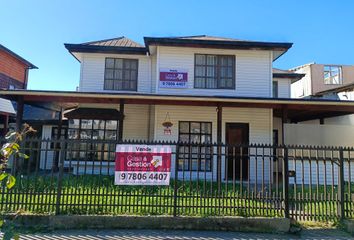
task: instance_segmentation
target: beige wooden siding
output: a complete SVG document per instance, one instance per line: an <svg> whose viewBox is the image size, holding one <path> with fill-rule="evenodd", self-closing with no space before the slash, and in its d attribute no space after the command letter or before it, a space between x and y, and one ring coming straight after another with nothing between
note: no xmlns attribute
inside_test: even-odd
<svg viewBox="0 0 354 240"><path fill-rule="evenodd" d="M148 119L149 115L149 105L145 105L125 104L124 116L125 114L123 129L123 139L128 140L148 140L149 128L148 130L149 123ZM119 110L119 105L109 104L80 104L80 107L85 108L106 108L115 109Z"/></svg>
<svg viewBox="0 0 354 240"><path fill-rule="evenodd" d="M215 107L204 107L182 106L155 106L155 140L176 141L178 140L178 125L179 121L201 121L212 122L212 141L216 142L217 113ZM225 123L249 123L250 143L271 143L272 139L272 110L268 109L236 108L223 108L223 124L222 137L224 143L225 141ZM255 159L251 159L250 170L251 181L256 179L255 171L256 167L258 171L257 179L260 180L262 177L262 161L260 161L256 164ZM164 135L162 123L164 122L167 113L169 113L170 119L173 124L171 135ZM264 167L264 178L269 180L270 164L269 159L266 159ZM213 176L216 177L216 164L213 164ZM222 161L223 170L225 165L225 159L223 156ZM192 178L196 178L196 172L192 173ZM212 174L208 173L206 178L211 178ZM172 166L175 166L173 158ZM224 171L223 173L222 172L224 178Z"/></svg>
<svg viewBox="0 0 354 240"><path fill-rule="evenodd" d="M194 48L172 47L159 47L158 56L158 69L165 68L173 69L178 68L188 70L188 89L174 89L158 88L156 92L167 94L185 94L208 95L240 96L270 97L271 93L272 75L271 70L272 68L271 51L251 50L230 50L216 49ZM236 59L236 89L232 90L220 89L221 90L211 89L194 89L194 56L196 53L211 54L216 54L235 55Z"/></svg>
<svg viewBox="0 0 354 240"><path fill-rule="evenodd" d="M138 59L138 92L147 93L151 92L151 66L150 57L146 56L136 55L110 54L96 54L83 54L81 66L81 71L79 91L88 92L116 92L111 90L104 90L104 80L105 62L105 58L109 57L114 58L123 58ZM123 90L118 92L124 92Z"/></svg>
<svg viewBox="0 0 354 240"><path fill-rule="evenodd" d="M149 106L147 105L125 105L125 115L124 122L123 135L123 139L130 140L147 140L149 139L148 134L149 136L149 119L148 121L149 115Z"/></svg>

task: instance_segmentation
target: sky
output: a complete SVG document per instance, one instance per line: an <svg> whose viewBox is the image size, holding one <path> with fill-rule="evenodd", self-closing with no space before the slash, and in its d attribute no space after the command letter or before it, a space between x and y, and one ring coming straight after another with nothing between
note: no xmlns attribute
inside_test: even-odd
<svg viewBox="0 0 354 240"><path fill-rule="evenodd" d="M75 90L79 83L80 63L72 57L64 47L64 43L79 43L123 36L130 38L135 41L143 43L143 36L161 37L168 36L208 35L260 41L289 42L294 43L293 47L284 55L274 62L274 67L286 69L311 62L330 64L354 64L354 1L346 0L339 1L313 0L246 0L242 1L230 0L105 0L0 0L0 43L18 54L38 67L39 69L30 71L28 88L40 90Z"/></svg>

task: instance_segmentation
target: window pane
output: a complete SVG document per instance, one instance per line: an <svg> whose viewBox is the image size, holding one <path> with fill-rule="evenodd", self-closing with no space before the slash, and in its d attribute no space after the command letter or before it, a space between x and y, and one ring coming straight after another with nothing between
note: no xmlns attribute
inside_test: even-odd
<svg viewBox="0 0 354 240"><path fill-rule="evenodd" d="M180 134L179 140L182 142L189 142L189 135L187 134Z"/></svg>
<svg viewBox="0 0 354 240"><path fill-rule="evenodd" d="M124 72L123 79L126 80L130 80L130 70L124 70Z"/></svg>
<svg viewBox="0 0 354 240"><path fill-rule="evenodd" d="M226 88L233 88L233 80L231 79L225 79L226 83Z"/></svg>
<svg viewBox="0 0 354 240"><path fill-rule="evenodd" d="M130 80L136 80L137 78L137 71L131 71L130 76L131 77Z"/></svg>
<svg viewBox="0 0 354 240"><path fill-rule="evenodd" d="M137 70L138 64L138 62L134 60L132 60L131 65L131 69Z"/></svg>
<svg viewBox="0 0 354 240"><path fill-rule="evenodd" d="M81 128L84 129L92 129L92 126L93 120L89 120L83 119L81 121Z"/></svg>
<svg viewBox="0 0 354 240"><path fill-rule="evenodd" d="M191 131L189 132L194 133L198 133L202 132L200 130L200 123L198 122L191 122Z"/></svg>
<svg viewBox="0 0 354 240"><path fill-rule="evenodd" d="M78 119L70 119L69 122L69 128L79 128L80 122L80 120Z"/></svg>
<svg viewBox="0 0 354 240"><path fill-rule="evenodd" d="M192 159L191 164L191 170L196 171L198 170L198 163L197 159Z"/></svg>
<svg viewBox="0 0 354 240"><path fill-rule="evenodd" d="M93 129L104 129L104 120L93 120Z"/></svg>
<svg viewBox="0 0 354 240"><path fill-rule="evenodd" d="M207 77L215 77L215 67L207 67Z"/></svg>
<svg viewBox="0 0 354 240"><path fill-rule="evenodd" d="M75 129L69 129L68 132L68 138L71 139L78 139L79 135L79 130Z"/></svg>
<svg viewBox="0 0 354 240"><path fill-rule="evenodd" d="M114 68L114 59L110 58L106 58L106 60L105 67L108 68Z"/></svg>
<svg viewBox="0 0 354 240"><path fill-rule="evenodd" d="M227 69L227 73L226 76L232 78L233 76L233 68L232 67L228 67Z"/></svg>
<svg viewBox="0 0 354 240"><path fill-rule="evenodd" d="M214 55L208 55L207 58L207 65L216 65L216 56Z"/></svg>
<svg viewBox="0 0 354 240"><path fill-rule="evenodd" d="M191 135L190 138L190 142L195 143L200 143L200 135Z"/></svg>
<svg viewBox="0 0 354 240"><path fill-rule="evenodd" d="M89 130L81 129L80 134L80 139L92 139L92 130Z"/></svg>
<svg viewBox="0 0 354 240"><path fill-rule="evenodd" d="M211 135L201 135L201 143L211 143Z"/></svg>
<svg viewBox="0 0 354 240"><path fill-rule="evenodd" d="M115 80L113 83L114 86L113 87L114 90L118 90L122 89L122 80Z"/></svg>
<svg viewBox="0 0 354 240"><path fill-rule="evenodd" d="M106 130L105 137L106 140L116 140L117 138L117 131L110 130Z"/></svg>
<svg viewBox="0 0 354 240"><path fill-rule="evenodd" d="M195 75L198 76L203 76L201 77L205 76L205 67L203 66L198 66L196 67L196 71Z"/></svg>
<svg viewBox="0 0 354 240"><path fill-rule="evenodd" d="M195 87L198 88L205 88L205 78L202 78L198 77L196 78L195 79Z"/></svg>
<svg viewBox="0 0 354 240"><path fill-rule="evenodd" d="M123 78L123 71L121 70L115 70L114 73L114 79L122 80Z"/></svg>
<svg viewBox="0 0 354 240"><path fill-rule="evenodd" d="M113 86L113 82L115 81L111 80L105 80L104 87L104 89L109 90L113 90L114 89Z"/></svg>
<svg viewBox="0 0 354 240"><path fill-rule="evenodd" d="M189 133L189 122L180 122L180 133Z"/></svg>
<svg viewBox="0 0 354 240"><path fill-rule="evenodd" d="M114 70L110 69L106 69L105 74L105 79L114 79Z"/></svg>
<svg viewBox="0 0 354 240"><path fill-rule="evenodd" d="M205 59L205 55L203 55L197 54L196 57L196 64L199 65L205 65L205 61L206 63Z"/></svg>
<svg viewBox="0 0 354 240"><path fill-rule="evenodd" d="M136 85L136 81L130 81L130 89L133 90L137 88Z"/></svg>
<svg viewBox="0 0 354 240"><path fill-rule="evenodd" d="M220 79L219 84L219 88L225 88L226 86L226 79Z"/></svg>
<svg viewBox="0 0 354 240"><path fill-rule="evenodd" d="M206 83L206 88L217 88L217 79L215 78L207 78Z"/></svg>
<svg viewBox="0 0 354 240"><path fill-rule="evenodd" d="M117 129L117 121L115 120L106 120L106 129L109 130L113 130Z"/></svg>
<svg viewBox="0 0 354 240"><path fill-rule="evenodd" d="M115 68L118 69L116 68L121 69L123 68L123 59L115 59Z"/></svg>
<svg viewBox="0 0 354 240"><path fill-rule="evenodd" d="M202 133L211 134L211 123L201 123L201 131Z"/></svg>

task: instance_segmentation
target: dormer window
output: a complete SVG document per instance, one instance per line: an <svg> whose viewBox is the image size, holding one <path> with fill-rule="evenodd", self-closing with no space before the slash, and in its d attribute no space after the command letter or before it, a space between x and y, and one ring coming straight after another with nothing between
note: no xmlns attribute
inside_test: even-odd
<svg viewBox="0 0 354 240"><path fill-rule="evenodd" d="M337 66L325 65L324 68L324 83L327 84L341 84L343 83L342 74L342 70L341 66Z"/></svg>
<svg viewBox="0 0 354 240"><path fill-rule="evenodd" d="M235 56L231 55L220 55L200 54L196 54L195 57L194 85L195 88L210 89L235 89Z"/></svg>
<svg viewBox="0 0 354 240"><path fill-rule="evenodd" d="M106 58L105 65L104 86L104 90L114 90L137 91L138 66L138 60L136 59L109 58Z"/></svg>

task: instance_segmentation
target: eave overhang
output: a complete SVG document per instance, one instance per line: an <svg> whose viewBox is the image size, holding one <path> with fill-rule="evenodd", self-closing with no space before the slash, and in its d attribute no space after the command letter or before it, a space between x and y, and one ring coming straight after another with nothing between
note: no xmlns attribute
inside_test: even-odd
<svg viewBox="0 0 354 240"><path fill-rule="evenodd" d="M296 122L327 117L345 115L354 113L354 101L349 101L306 99L279 99L265 98L243 97L211 96L172 95L140 94L142 93L95 93L91 92L49 91L17 90L0 90L0 97L16 101L20 98L23 98L24 102L28 104L35 103L51 104L60 106L66 109L77 107L81 103L118 104L122 102L126 104L159 105L201 106L208 106L215 107L219 106L226 107L255 108L265 108L272 109L274 116L281 116L285 110L290 120Z"/></svg>
<svg viewBox="0 0 354 240"><path fill-rule="evenodd" d="M84 53L100 53L121 54L131 54L142 55L146 55L147 51L146 48L138 47L124 47L104 46L91 45L75 44L66 44L68 43L64 44L65 48L71 53L79 52Z"/></svg>

